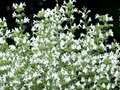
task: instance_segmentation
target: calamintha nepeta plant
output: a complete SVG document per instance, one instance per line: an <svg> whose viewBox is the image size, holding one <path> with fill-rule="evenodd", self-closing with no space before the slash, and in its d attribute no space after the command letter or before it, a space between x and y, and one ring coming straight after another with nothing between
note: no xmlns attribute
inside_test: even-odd
<svg viewBox="0 0 120 90"><path fill-rule="evenodd" d="M107 40L109 36L113 36L113 31L109 28L113 25L107 23L112 20L112 17L108 17L108 15L99 15L97 14L95 18L99 20L97 24L93 25L91 22L91 18L87 15L91 12L85 8L78 10L74 5L75 0L71 0L67 3L65 2L61 7L57 5L54 9L48 9L44 10L44 9L40 10L37 15L34 15L35 18L33 24L32 29L32 36L28 33L23 34L24 30L22 27L25 23L29 22L29 19L25 16L24 11L25 3L13 4L13 7L15 10L12 17L16 18L16 21L20 26L12 29L13 30L8 30L5 18L0 19L0 89L3 90L115 90L119 89L120 83L120 65L119 61L120 55L120 45L115 41L109 44ZM74 32L78 29L86 30L86 34L84 33L80 33L80 37L76 40ZM82 17L78 25L73 21L75 20L74 13L82 14ZM10 38L14 40L15 44L9 45L5 39ZM65 25L61 25L65 22ZM98 23L100 22L103 24Z"/></svg>

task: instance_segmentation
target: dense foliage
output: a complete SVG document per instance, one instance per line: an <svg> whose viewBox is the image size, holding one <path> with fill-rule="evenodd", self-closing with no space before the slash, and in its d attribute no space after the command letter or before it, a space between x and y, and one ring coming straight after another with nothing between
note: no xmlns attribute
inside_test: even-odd
<svg viewBox="0 0 120 90"><path fill-rule="evenodd" d="M25 3L13 4L13 7L15 10L12 17L16 18L16 21L20 26L12 29L13 30L8 30L5 18L0 19L0 89L3 90L97 90L95 89L102 90L114 90L120 88L120 61L119 63L120 55L120 46L115 40L111 43L108 43L108 37L113 35L113 31L109 28L113 25L108 22L112 21L112 17L108 17L108 15L101 15L101 16L97 14L95 18L99 21L94 26L91 22L91 18L87 15L91 12L84 7L81 11L74 7L74 0L69 0L68 4L66 2L60 7L57 3L55 8L53 9L40 10L37 15L34 15L34 24L32 27L32 36L28 33L23 33L24 31L23 25L29 22L29 19L25 16L24 11ZM82 30L86 30L86 33L80 33L80 37L78 39L74 39L75 35L74 33L76 29ZM77 24L73 21L75 20L74 13L78 13L81 17L79 24ZM7 38L11 38L16 43L9 45L6 41Z"/></svg>

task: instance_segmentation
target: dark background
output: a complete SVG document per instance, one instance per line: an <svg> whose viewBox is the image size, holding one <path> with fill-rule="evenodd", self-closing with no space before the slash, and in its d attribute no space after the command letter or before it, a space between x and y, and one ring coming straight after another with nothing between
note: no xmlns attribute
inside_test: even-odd
<svg viewBox="0 0 120 90"><path fill-rule="evenodd" d="M15 3L25 2L26 4L25 13L26 11L26 16L28 16L31 20L31 22L28 24L27 24L25 28L27 29L31 29L30 28L32 24L32 18L33 19L32 17L34 13L36 14L40 9L41 11L41 8L47 9L45 8L50 8L52 9L55 5L56 4L55 0L0 0L0 17L6 17L9 29L13 28L14 27L18 25L15 23L15 19L12 18L13 9L12 8L12 4ZM120 6L119 0L115 1L117 0L76 0L77 2L75 3L76 7L78 7L80 9L84 6L85 6L89 9L91 10L93 16L97 13L102 15L105 14L110 14L108 15L113 16L113 25L114 23L113 31L115 35L114 39L115 38L119 43L120 41L120 29L119 24L120 24L119 20L120 12L119 10ZM63 0L58 0L60 6L63 2ZM70 0L65 0L68 1Z"/></svg>

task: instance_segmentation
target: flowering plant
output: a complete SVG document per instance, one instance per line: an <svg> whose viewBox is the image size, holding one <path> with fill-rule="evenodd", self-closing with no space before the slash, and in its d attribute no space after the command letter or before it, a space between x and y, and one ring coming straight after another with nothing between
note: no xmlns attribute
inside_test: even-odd
<svg viewBox="0 0 120 90"><path fill-rule="evenodd" d="M29 19L25 16L24 11L25 3L20 3L20 5L16 4L13 4L13 7L15 10L12 17L16 18L16 21L20 26L12 29L13 30L8 30L5 18L0 19L0 89L3 90L97 90L95 89L102 90L112 90L120 88L120 65L119 61L120 57L120 45L114 40L111 44L107 41L109 36L113 36L113 31L109 28L113 25L108 22L112 21L112 17L108 17L108 15L99 15L97 14L95 18L100 21L96 24L92 24L91 19L88 15L91 12L85 8L82 8L82 10L78 10L74 5L75 0L69 0L68 4L65 2L61 7L57 4L55 8L50 10L51 9L43 9L38 12L38 14L34 15L34 19L32 29L32 36L28 33L22 33L25 31L22 27L24 24L29 22ZM77 29L80 30L86 30L86 33L80 33L80 37L77 39L75 39L75 34L74 34ZM78 14L82 15L79 24L76 24L75 21L74 13L78 13ZM16 43L9 45L6 41L7 38L11 38ZM65 25L62 24L65 22ZM98 23L101 22L102 24Z"/></svg>

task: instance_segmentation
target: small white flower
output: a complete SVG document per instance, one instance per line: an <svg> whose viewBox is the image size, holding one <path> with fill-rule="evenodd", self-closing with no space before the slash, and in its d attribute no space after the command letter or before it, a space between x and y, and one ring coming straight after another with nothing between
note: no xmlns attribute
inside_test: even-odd
<svg viewBox="0 0 120 90"><path fill-rule="evenodd" d="M80 23L83 23L83 20L80 19Z"/></svg>
<svg viewBox="0 0 120 90"><path fill-rule="evenodd" d="M93 88L96 88L98 86L95 84L94 83Z"/></svg>
<svg viewBox="0 0 120 90"><path fill-rule="evenodd" d="M101 78L99 76L95 75L95 80L99 80Z"/></svg>
<svg viewBox="0 0 120 90"><path fill-rule="evenodd" d="M71 79L70 77L65 77L65 81L68 83Z"/></svg>
<svg viewBox="0 0 120 90"><path fill-rule="evenodd" d="M52 76L55 80L56 79L58 78L58 74L57 73L53 73Z"/></svg>
<svg viewBox="0 0 120 90"><path fill-rule="evenodd" d="M19 42L20 38L18 37L14 37L14 39L17 45Z"/></svg>
<svg viewBox="0 0 120 90"><path fill-rule="evenodd" d="M110 90L110 85L111 87L110 82L107 86L107 90Z"/></svg>
<svg viewBox="0 0 120 90"><path fill-rule="evenodd" d="M14 3L13 2L13 7L16 9L18 6L18 4Z"/></svg>
<svg viewBox="0 0 120 90"><path fill-rule="evenodd" d="M7 23L5 22L4 21L4 26L7 27Z"/></svg>
<svg viewBox="0 0 120 90"><path fill-rule="evenodd" d="M113 17L111 17L113 16L109 17L109 21L113 21Z"/></svg>
<svg viewBox="0 0 120 90"><path fill-rule="evenodd" d="M71 49L76 49L76 45L74 43L72 46L71 44Z"/></svg>
<svg viewBox="0 0 120 90"><path fill-rule="evenodd" d="M17 48L13 45L9 45L9 47L11 50L15 50Z"/></svg>
<svg viewBox="0 0 120 90"><path fill-rule="evenodd" d="M84 68L83 71L85 73L87 73L88 69L87 71L87 68Z"/></svg>
<svg viewBox="0 0 120 90"><path fill-rule="evenodd" d="M9 68L11 66L6 65L8 66L0 66L0 70L5 70Z"/></svg>
<svg viewBox="0 0 120 90"><path fill-rule="evenodd" d="M115 88L115 84L113 84L111 85L113 89Z"/></svg>
<svg viewBox="0 0 120 90"><path fill-rule="evenodd" d="M90 25L91 29L95 30L95 26L94 25Z"/></svg>
<svg viewBox="0 0 120 90"><path fill-rule="evenodd" d="M4 38L2 37L0 37L0 44L4 44L5 42Z"/></svg>
<svg viewBox="0 0 120 90"><path fill-rule="evenodd" d="M76 0L72 0L72 2L76 2Z"/></svg>
<svg viewBox="0 0 120 90"><path fill-rule="evenodd" d="M112 37L113 36L113 32L110 28L109 33Z"/></svg>
<svg viewBox="0 0 120 90"><path fill-rule="evenodd" d="M50 82L48 80L47 85L50 86Z"/></svg>
<svg viewBox="0 0 120 90"><path fill-rule="evenodd" d="M88 81L89 82L91 82L91 78L89 76Z"/></svg>
<svg viewBox="0 0 120 90"><path fill-rule="evenodd" d="M87 55L87 51L85 50L84 49L81 53L82 57L83 56Z"/></svg>
<svg viewBox="0 0 120 90"><path fill-rule="evenodd" d="M16 12L13 12L12 16L13 18L16 17L17 13L16 15Z"/></svg>
<svg viewBox="0 0 120 90"><path fill-rule="evenodd" d="M86 26L84 24L82 28L85 29L86 29Z"/></svg>
<svg viewBox="0 0 120 90"><path fill-rule="evenodd" d="M81 49L81 45L77 45L76 49L77 47L77 50L79 50Z"/></svg>
<svg viewBox="0 0 120 90"><path fill-rule="evenodd" d="M79 81L75 84L78 86L80 86L81 85Z"/></svg>
<svg viewBox="0 0 120 90"><path fill-rule="evenodd" d="M70 90L66 88L65 88L65 90Z"/></svg>
<svg viewBox="0 0 120 90"><path fill-rule="evenodd" d="M13 3L13 8L16 8L14 9L18 8L22 8L27 5L24 4L26 3L21 3L18 5L17 3Z"/></svg>
<svg viewBox="0 0 120 90"><path fill-rule="evenodd" d="M108 14L105 15L106 21L113 21L112 15L110 18L108 15Z"/></svg>
<svg viewBox="0 0 120 90"><path fill-rule="evenodd" d="M3 22L1 18L0 17L0 22Z"/></svg>
<svg viewBox="0 0 120 90"><path fill-rule="evenodd" d="M87 20L90 22L93 20L90 18Z"/></svg>
<svg viewBox="0 0 120 90"><path fill-rule="evenodd" d="M104 89L106 87L104 83L103 82L102 86Z"/></svg>
<svg viewBox="0 0 120 90"><path fill-rule="evenodd" d="M83 76L81 79L82 82L85 82L85 78Z"/></svg>
<svg viewBox="0 0 120 90"><path fill-rule="evenodd" d="M96 59L93 59L92 61L92 65L95 65L96 61L97 63Z"/></svg>
<svg viewBox="0 0 120 90"><path fill-rule="evenodd" d="M95 18L96 20L99 16L97 13L95 16Z"/></svg>
<svg viewBox="0 0 120 90"><path fill-rule="evenodd" d="M82 18L84 18L86 16L84 12L82 14Z"/></svg>
<svg viewBox="0 0 120 90"><path fill-rule="evenodd" d="M114 75L116 77L118 77L120 74L120 72L116 71Z"/></svg>
<svg viewBox="0 0 120 90"><path fill-rule="evenodd" d="M105 47L103 43L101 43L100 45L104 50L105 48Z"/></svg>
<svg viewBox="0 0 120 90"><path fill-rule="evenodd" d="M24 23L30 22L29 21L28 17L24 17Z"/></svg>
<svg viewBox="0 0 120 90"><path fill-rule="evenodd" d="M39 84L43 82L39 79L37 79L37 84Z"/></svg>
<svg viewBox="0 0 120 90"><path fill-rule="evenodd" d="M78 9L76 8L74 8L74 12L78 12Z"/></svg>
<svg viewBox="0 0 120 90"><path fill-rule="evenodd" d="M75 88L76 87L72 85L70 88L74 90Z"/></svg>
<svg viewBox="0 0 120 90"><path fill-rule="evenodd" d="M65 44L65 41L61 40L60 44L60 48L63 49L64 49L65 45L64 47Z"/></svg>

